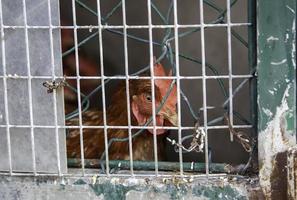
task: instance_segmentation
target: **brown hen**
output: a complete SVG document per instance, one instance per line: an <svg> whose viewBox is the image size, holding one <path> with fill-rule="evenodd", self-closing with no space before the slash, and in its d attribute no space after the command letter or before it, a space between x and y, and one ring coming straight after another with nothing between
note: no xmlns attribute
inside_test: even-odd
<svg viewBox="0 0 297 200"><path fill-rule="evenodd" d="M133 80L129 80L129 85L131 109L131 126L143 125L149 120L152 114L151 80L135 79ZM110 126L128 126L126 89L125 80L119 86L112 98L111 104L106 110L107 124ZM99 159L105 150L104 133L103 129L90 129L83 129L84 157L88 159ZM153 135L153 130L142 130L142 133L134 138L132 143L133 147L133 160L154 160ZM156 116L156 126L171 125L176 125L177 116L176 113L176 87L175 84L165 103L160 111ZM67 145L68 158L80 158L80 138L79 129L69 129ZM125 160L129 159L129 143L128 142L113 142L108 150L109 159L114 160ZM156 79L155 82L155 104L156 111L169 88L172 80ZM83 115L83 125L88 126L103 126L103 116L101 111L86 111ZM164 137L167 130L161 129L156 129L158 145L158 160L164 160ZM112 138L128 138L128 129L108 129L108 141ZM166 76L165 70L161 64L155 64L154 69L154 76ZM67 125L78 125L78 118L67 121ZM139 130L132 129L132 134Z"/></svg>

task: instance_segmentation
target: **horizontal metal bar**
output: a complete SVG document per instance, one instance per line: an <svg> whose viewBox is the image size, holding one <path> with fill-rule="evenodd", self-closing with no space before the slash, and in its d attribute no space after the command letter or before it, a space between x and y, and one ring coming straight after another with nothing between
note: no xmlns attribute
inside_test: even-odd
<svg viewBox="0 0 297 200"><path fill-rule="evenodd" d="M46 126L38 125L32 125L34 126L26 125L0 125L0 128L6 127L11 128L46 128L50 129L53 128L53 129L57 127L57 128L66 129L64 128L73 129L79 129L80 127L84 129L104 129L104 127L108 129L130 129L128 128L135 129L152 129L155 127L151 126L107 126L83 126L85 125L79 126L56 126L44 125ZM157 126L154 128L158 129L177 130L179 129L178 127L161 126ZM222 125L218 126L208 126L207 129L225 129L230 128L227 126ZM243 128L253 128L252 125L233 125L233 128L238 128L236 129ZM189 126L190 127L179 127L183 130L190 130L195 128L197 127L193 127ZM198 128L203 129L204 129L203 125Z"/></svg>
<svg viewBox="0 0 297 200"><path fill-rule="evenodd" d="M184 174L182 177L180 174L164 172L160 171L159 175L158 173L158 178L173 178L173 174L175 178L185 178L206 179L216 179L221 177L232 176L225 173L209 174L207 178L205 174L195 174L189 173L191 174ZM107 177L107 175L105 174L100 174L99 175L98 170L92 172L94 173L85 173L82 177L81 173L68 173L62 174L63 177L68 178L90 177L90 178L95 176L98 177ZM9 173L4 172L0 172L0 175L10 176L31 177L35 175L33 173L27 172L29 173L19 172L14 172L10 175ZM133 177L144 178L156 178L155 174L144 173L141 170L142 174L137 174L137 170L135 173ZM59 174L55 173L38 173L34 176L44 177L60 177ZM126 174L122 173L118 173L116 174L109 174L109 177L112 177L131 178L131 175L127 173Z"/></svg>
<svg viewBox="0 0 297 200"><path fill-rule="evenodd" d="M76 79L74 80L81 79L87 79L85 80L92 79L99 79L97 80L104 79L124 80L129 79L150 80L154 79L156 80L160 79L165 80L165 79L170 80L178 79L195 80L202 80L204 76L178 76L180 77L172 76L156 76L152 77L148 76L127 76L129 77L123 76L56 76L57 79L63 79L63 78L71 80ZM15 79L27 79L30 77L26 76L21 76L14 74L16 75L12 75L0 76L0 78ZM205 76L204 78L207 79L229 79L230 77L229 75L219 75L217 76ZM232 75L231 78L235 79L244 78L252 78L255 76L248 74L244 75ZM51 79L52 81L52 76L32 76L29 78L34 79Z"/></svg>
<svg viewBox="0 0 297 200"><path fill-rule="evenodd" d="M90 25L78 26L80 25L72 26L29 26L31 25L25 26L12 26L4 25L3 28L6 29L26 29L24 28L31 29L91 29L89 30L96 29L100 29L98 28L105 29L146 29L153 28L157 29L158 28L162 29L167 28L175 28L175 25L128 25L122 26L124 25L101 25L103 26L97 25ZM205 24L202 26L211 28L212 27L225 27L232 26L230 27L245 26L249 26L253 24L249 23L233 23L229 24L222 23L218 24ZM177 25L178 28L200 28L202 24L184 24L182 25Z"/></svg>
<svg viewBox="0 0 297 200"><path fill-rule="evenodd" d="M231 165L223 163L211 163L209 167L210 172L215 173L231 173L235 171L235 168L238 169L238 167L232 167ZM193 162L183 162L183 167L184 171L191 172L205 172L205 163ZM155 170L155 162L153 161L134 161L133 165L133 169L138 170ZM180 163L178 162L166 162L160 161L159 160L158 165L159 170L168 171L178 171L180 168ZM123 170L129 170L130 168L130 162L127 160L110 160L109 162L110 168L117 168ZM85 159L85 168L99 168L101 163L99 161L99 159ZM80 159L71 159L71 158L67 160L69 168L70 167L81 167L81 163ZM105 161L101 162L105 165Z"/></svg>

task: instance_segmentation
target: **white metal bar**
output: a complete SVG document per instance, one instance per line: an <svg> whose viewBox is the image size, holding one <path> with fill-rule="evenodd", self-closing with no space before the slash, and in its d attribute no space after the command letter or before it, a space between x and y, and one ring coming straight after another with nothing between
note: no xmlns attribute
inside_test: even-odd
<svg viewBox="0 0 297 200"><path fill-rule="evenodd" d="M232 52L231 33L231 25L230 27L231 21L231 9L230 0L227 0L227 27L228 45L228 63L229 81L229 121L231 126L233 126L233 90L232 73ZM230 130L230 140L233 141L233 135Z"/></svg>
<svg viewBox="0 0 297 200"><path fill-rule="evenodd" d="M27 20L26 1L24 0L22 1L23 5L24 22L25 30L25 36L26 54L26 60L28 79L28 90L29 108L29 113L30 127L31 125L30 132L31 140L32 158L32 165L34 174L36 174L36 165L35 146L34 131L33 126L34 128L33 119L33 108L32 93L32 89L31 70L30 72L31 67L30 62L29 45L28 32L27 24Z"/></svg>
<svg viewBox="0 0 297 200"><path fill-rule="evenodd" d="M131 123L130 101L129 80L129 76L128 59L128 53L127 38L127 34L126 11L126 7L125 0L123 0L122 3L122 8L123 24L124 42L124 48L125 66L126 85L127 107L128 123L129 145L129 149L130 167L131 175L134 176L133 163L133 153L132 140Z"/></svg>
<svg viewBox="0 0 297 200"><path fill-rule="evenodd" d="M56 76L57 79L61 79L65 78L66 80L70 79L75 80L79 79L82 80L87 80L94 79L98 80L103 79L113 79L117 80L119 79L126 80L127 77L119 75L120 76L64 76ZM205 75L207 76L180 76L179 79L182 80L202 80L203 78L208 79L229 79L230 77L229 75L225 75L209 76ZM27 76L11 75L7 75L3 76L0 75L0 78L15 79L26 79L29 77ZM156 80L172 80L177 79L177 76L157 76L153 78ZM234 79L252 78L255 76L248 74L244 75L232 75L231 78ZM149 79L150 81L151 77L149 76L128 76L128 80L129 79L134 79L145 80ZM31 76L31 79L47 79L52 80L52 76Z"/></svg>
<svg viewBox="0 0 297 200"><path fill-rule="evenodd" d="M206 73L206 69L205 50L205 30L204 17L204 13L203 0L200 0L200 11L201 35L201 47L202 67L202 75L204 78L202 79L203 99L203 116L205 136L205 147L204 145L205 151L205 162L206 168L205 166L206 171L206 175L208 178L209 174L209 167L208 148L208 133L207 114L207 92L206 77L205 79Z"/></svg>
<svg viewBox="0 0 297 200"><path fill-rule="evenodd" d="M80 79L78 78L77 81L77 95L78 101L79 119L79 123L80 129L79 127L80 133L80 142L82 169L82 174L84 177L85 171L84 152L83 134L82 123L82 119L81 102L81 98L80 83ZM72 8L73 18L74 30L73 28L74 33L74 37L75 53L75 59L76 71L77 77L78 77L80 76L79 65L78 43L77 31L76 24L77 24L76 19L76 15L75 0L72 0Z"/></svg>
<svg viewBox="0 0 297 200"><path fill-rule="evenodd" d="M60 153L59 138L58 120L57 117L57 95L56 90L53 90L53 100L54 118L54 122L56 127L55 130L55 139L57 162L57 168L59 176L62 176L61 167ZM49 22L50 30L49 28L50 46L50 52L52 71L52 79L54 80L56 79L55 72L54 54L53 35L52 23L51 14L51 2L52 1L48 0L48 14Z"/></svg>
<svg viewBox="0 0 297 200"><path fill-rule="evenodd" d="M151 79L152 99L152 109L153 127L153 135L154 151L155 171L156 176L158 176L158 155L157 144L156 119L156 110L155 91L155 79L154 68L153 42L152 25L152 21L151 4L151 0L147 0L148 17L149 33L149 42L150 62L150 70L152 79Z"/></svg>
<svg viewBox="0 0 297 200"><path fill-rule="evenodd" d="M99 41L100 65L102 80L101 78L102 93L102 97L103 115L103 119L104 133L105 151L106 169L106 173L108 177L110 175L109 170L110 172L109 163L109 158L108 139L107 125L106 112L106 104L105 87L104 68L104 63L103 48L102 29L103 28L99 28L102 26L101 19L101 11L100 2L101 1L97 0L97 11L98 15L99 33Z"/></svg>
<svg viewBox="0 0 297 200"><path fill-rule="evenodd" d="M163 174L159 173L159 178L172 178L173 176L177 178L196 178L206 179L211 180L209 179L214 179L226 176L230 176L225 173L211 174L210 173L207 177L205 174L188 174L181 175L173 173ZM11 173L13 174L11 175L9 174L4 172L0 172L0 175L18 176L22 176L22 177L26 176L29 177L33 175L32 173L18 172ZM68 178L82 178L80 177L82 176L77 173L66 173L68 174L64 174L63 177ZM135 174L135 177L141 178L152 177L152 178L155 177L155 174L151 174L147 173L148 174ZM129 174L110 174L110 177L115 177L117 178L121 177L123 178L128 177L128 178L132 176ZM37 176L46 177L44 176L49 176L53 177L55 176L59 176L58 174L44 173L37 173ZM93 173L85 173L85 176L83 177L94 177L95 172ZM105 174L96 174L96 176L101 177L107 177L107 175Z"/></svg>
<svg viewBox="0 0 297 200"><path fill-rule="evenodd" d="M178 23L177 4L177 0L175 0L173 1L174 21L174 28L175 48L175 60L176 74L177 80L176 78L177 94L177 110L178 118L177 122L178 126L178 141L181 145L182 141L182 137L181 120L181 107L180 88L180 75L179 68L180 70L179 59L179 48L178 31L179 31L178 27ZM183 176L183 156L181 147L179 147L179 153L180 171L180 175Z"/></svg>
<svg viewBox="0 0 297 200"><path fill-rule="evenodd" d="M124 26L120 25L102 25L101 29L124 29L124 27L127 29L148 29L150 25L128 25ZM178 24L177 26L173 25L152 25L151 28L156 29L160 29L173 28L177 27L178 28L200 28L202 24ZM74 25L72 26L54 26L51 28L56 29L97 29L101 28L97 25ZM249 26L253 24L249 23L232 23L228 25L227 23L221 23L219 24L204 24L205 29L206 28L217 27L225 27L232 26L230 27ZM51 27L47 26L32 26L28 25L27 27L23 26L10 26L4 25L3 28L6 29L26 29L24 28L31 29L48 29Z"/></svg>
<svg viewBox="0 0 297 200"><path fill-rule="evenodd" d="M63 129L67 128L72 129L77 129L81 127L84 129L104 129L105 127L108 129L130 129L128 128L135 129L152 129L155 127L151 126L108 126L110 125L102 126L87 126L81 125L83 126L57 126L59 128ZM34 125L33 127L29 125L13 125L9 124L11 125L0 125L0 128L7 128L5 127L14 128L42 128L53 129L57 127L55 126L45 125ZM177 127L167 126L166 126L156 126L156 129L176 130L180 129ZM208 126L208 129L225 129L229 127L225 125L218 125L216 126ZM234 125L233 128L240 129L248 128L252 128L252 125ZM181 130L192 130L197 127L187 126L182 126L184 127L180 127ZM204 126L201 126L197 128L204 128Z"/></svg>
<svg viewBox="0 0 297 200"><path fill-rule="evenodd" d="M8 160L9 174L12 175L12 165L11 146L10 132L9 125L9 118L8 103L7 86L6 67L6 62L5 43L5 37L3 25L3 18L2 5L2 1L0 1L0 17L1 35L1 47L2 55L3 75L3 80L4 98L4 103L5 113L6 125L3 126L6 128L7 145L8 153Z"/></svg>

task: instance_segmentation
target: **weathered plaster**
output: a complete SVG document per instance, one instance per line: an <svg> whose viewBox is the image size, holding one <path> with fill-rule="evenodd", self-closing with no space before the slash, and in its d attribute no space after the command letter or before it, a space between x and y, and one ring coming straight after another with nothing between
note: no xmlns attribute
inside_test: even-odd
<svg viewBox="0 0 297 200"><path fill-rule="evenodd" d="M95 178L95 183L93 177L73 178L27 177L16 177L0 176L0 199L12 199L33 200L52 199L56 200L61 199L81 199L85 200L90 199L100 200L102 199L111 200L115 199L117 200L126 199L130 200L147 199L196 199L194 200L213 199L215 200L220 199L247 199L259 191L258 181L257 178L252 178L229 176L225 176L218 178L211 178L208 180L204 178L199 178L195 179L191 178L150 178ZM262 194L258 192L258 198ZM251 198L256 200L256 197Z"/></svg>
<svg viewBox="0 0 297 200"><path fill-rule="evenodd" d="M265 194L267 194L269 198L271 194L271 186L272 182L271 181L274 170L275 161L277 154L282 152L286 152L289 148L294 146L296 144L295 140L295 136L286 130L286 116L289 109L287 101L288 93L290 86L289 84L282 99L282 104L277 108L274 117L268 124L267 128L259 133L259 141L261 141L258 146L260 154L259 155L260 175L261 185L263 189Z"/></svg>
<svg viewBox="0 0 297 200"><path fill-rule="evenodd" d="M288 198L289 200L293 200L297 199L297 148L296 146L292 148L291 147L288 151L287 170L288 190L287 188Z"/></svg>

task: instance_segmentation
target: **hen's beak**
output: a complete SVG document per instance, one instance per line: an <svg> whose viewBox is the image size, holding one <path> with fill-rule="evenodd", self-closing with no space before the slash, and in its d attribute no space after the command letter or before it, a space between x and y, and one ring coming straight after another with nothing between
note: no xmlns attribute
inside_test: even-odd
<svg viewBox="0 0 297 200"><path fill-rule="evenodd" d="M177 113L175 109L171 109L165 106L164 106L162 110L159 113L159 115L163 116L164 119L169 121L173 126L177 126L178 125L177 121L178 121Z"/></svg>

